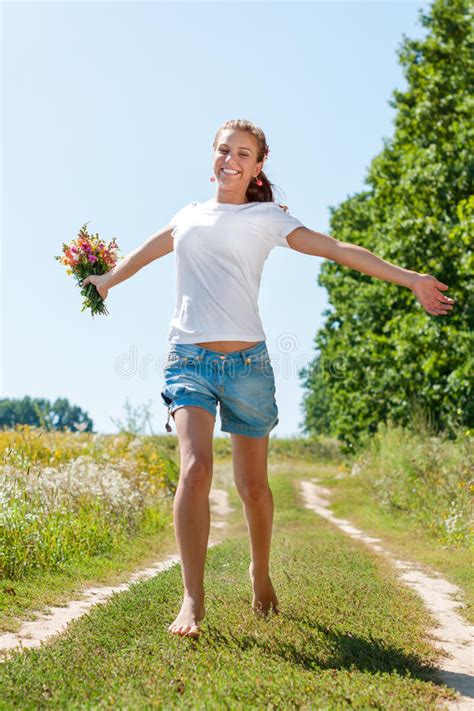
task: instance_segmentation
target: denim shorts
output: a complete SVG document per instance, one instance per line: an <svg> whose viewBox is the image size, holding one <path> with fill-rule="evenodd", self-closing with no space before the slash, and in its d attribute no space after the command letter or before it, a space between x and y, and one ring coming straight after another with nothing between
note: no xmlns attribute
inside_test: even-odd
<svg viewBox="0 0 474 711"><path fill-rule="evenodd" d="M163 369L165 384L160 396L168 409L167 431L171 431L169 420L174 411L185 404L204 408L216 418L217 402L220 406L221 431L255 437L265 437L279 422L275 393L275 384L274 375L265 340L248 349L226 353L210 350L194 344L171 344L167 359Z"/></svg>

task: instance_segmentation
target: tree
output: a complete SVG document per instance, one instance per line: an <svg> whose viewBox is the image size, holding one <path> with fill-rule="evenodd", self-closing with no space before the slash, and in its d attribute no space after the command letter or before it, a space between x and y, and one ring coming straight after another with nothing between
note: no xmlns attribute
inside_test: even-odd
<svg viewBox="0 0 474 711"><path fill-rule="evenodd" d="M93 422L88 415L80 407L71 405L66 398L57 398L54 403L44 398L32 398L26 396L21 399L0 399L0 428L14 428L16 424L28 424L32 426L43 427L48 430L93 431Z"/></svg>
<svg viewBox="0 0 474 711"><path fill-rule="evenodd" d="M395 90L390 105L396 109L394 138L384 140L384 148L372 161L365 181L370 188L349 198L336 208L331 208L330 234L343 241L362 245L388 261L418 272L431 274L450 286L448 294L457 300L449 315L434 317L425 312L409 289L365 275L330 261L323 262L317 284L327 287L331 309L325 311L326 322L316 335L316 364L342 363L335 374L330 367L319 367L300 372L305 388L303 430L310 434L325 431L354 447L362 434L375 432L382 420L410 426L413 410L426 412L433 429L453 436L459 426L473 427L474 401L468 376L473 364L474 257L472 252L473 238L473 102L474 70L472 6L465 0L434 0L427 16L420 10L421 23L429 30L425 39L404 39L397 53L409 86L406 91ZM325 411L325 417L318 421L318 413Z"/></svg>

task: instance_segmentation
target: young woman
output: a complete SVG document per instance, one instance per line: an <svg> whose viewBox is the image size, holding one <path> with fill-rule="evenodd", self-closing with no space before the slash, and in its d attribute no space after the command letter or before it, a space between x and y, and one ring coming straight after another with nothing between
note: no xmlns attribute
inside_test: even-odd
<svg viewBox="0 0 474 711"><path fill-rule="evenodd" d="M411 289L426 311L434 316L448 313L455 301L439 292L449 287L428 274L421 274L393 265L364 248L309 229L274 201L272 186L262 169L269 152L264 132L252 122L238 119L225 122L218 130L213 143L213 177L217 188L215 197L203 202L193 202L180 209L165 228L153 235L105 275L88 277L83 284L93 283L105 300L109 289L135 274L140 268L174 250L176 254L177 300L168 337L170 349L164 369L165 385L161 395L175 423L180 449L180 478L174 501L174 525L182 566L184 597L180 611L167 630L183 636L197 636L205 613L203 581L210 525L209 498L213 465L212 440L218 402L220 407L221 430L231 433L235 483L243 502L249 532L251 551L250 575L253 587L252 608L259 613L278 612L278 600L268 572L273 518L273 496L267 480L267 453L269 433L278 423L274 378L257 304L262 267L272 247L279 245L305 254L328 258L353 269Z"/></svg>

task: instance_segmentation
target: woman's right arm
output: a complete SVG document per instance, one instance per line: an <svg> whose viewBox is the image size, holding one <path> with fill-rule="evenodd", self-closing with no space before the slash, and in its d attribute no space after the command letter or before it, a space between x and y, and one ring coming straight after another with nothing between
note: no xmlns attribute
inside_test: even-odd
<svg viewBox="0 0 474 711"><path fill-rule="evenodd" d="M154 234L140 246L131 252L121 260L108 272L102 275L91 275L83 280L82 287L90 283L94 284L103 299L107 298L108 290L112 287L129 278L147 264L173 251L174 247L172 234L172 227L168 225L160 231Z"/></svg>

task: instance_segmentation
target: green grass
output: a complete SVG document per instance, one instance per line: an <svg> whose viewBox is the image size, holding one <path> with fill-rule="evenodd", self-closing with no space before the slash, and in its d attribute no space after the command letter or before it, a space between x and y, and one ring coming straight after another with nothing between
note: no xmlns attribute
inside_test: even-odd
<svg viewBox="0 0 474 711"><path fill-rule="evenodd" d="M272 470L271 485L275 501L275 517L271 564L272 578L279 597L281 613L264 621L251 612L251 588L248 574L249 544L235 490L231 489L233 536L208 551L205 580L207 613L199 640L171 635L166 629L178 612L182 597L181 569L178 565L90 610L88 614L72 623L64 634L39 648L13 654L0 668L1 709L145 708L242 709L254 708L359 709L437 709L440 702L455 695L435 681L431 668L438 655L423 637L432 620L417 595L398 581L390 565L301 506L292 475Z"/></svg>
<svg viewBox="0 0 474 711"><path fill-rule="evenodd" d="M37 612L44 612L51 605L65 605L70 599L76 599L82 589L92 585L117 585L126 581L139 565L144 567L151 562L176 552L176 546L172 521L172 502L168 502L167 508L163 504L160 513L162 530L151 533L140 532L124 542L121 548L115 548L106 554L72 560L59 571L39 571L20 580L14 580L4 577L0 582L0 632L15 632L19 630L24 620L37 619Z"/></svg>
<svg viewBox="0 0 474 711"><path fill-rule="evenodd" d="M270 463L284 460L325 461L343 462L343 457L340 444L336 439L328 437L319 437L310 439L296 436L287 438L279 438L270 436L268 446L268 459ZM222 437L215 437L213 443L214 458L226 460L232 457L231 439ZM159 446L163 446L162 442Z"/></svg>
<svg viewBox="0 0 474 711"><path fill-rule="evenodd" d="M380 536L383 540L383 545L398 557L408 559L441 573L454 584L458 585L462 593L460 600L462 607L458 608L458 613L467 621L474 625L474 577L473 556L469 549L445 544L435 538L431 531L408 515L401 512L395 513L378 505L372 496L369 488L364 485L360 478L347 476L338 466L329 465L319 468L316 475L321 484L331 489L331 510L337 517L346 518L369 535Z"/></svg>
<svg viewBox="0 0 474 711"><path fill-rule="evenodd" d="M351 463L349 474L356 477L371 499L378 505L405 520L410 518L417 524L432 533L433 539L452 548L472 549L472 495L474 491L474 440L469 431L461 432L454 441L445 436L435 435L422 425L413 430L389 423L380 423L377 433L366 439L365 447Z"/></svg>
<svg viewBox="0 0 474 711"><path fill-rule="evenodd" d="M0 631L17 631L24 619L33 619L49 605L64 604L88 584L123 582L135 568L176 549L172 520L172 495L178 475L177 464L163 452L152 437L137 438L126 435L102 436L43 431L25 426L17 431L0 431L0 502Z"/></svg>

